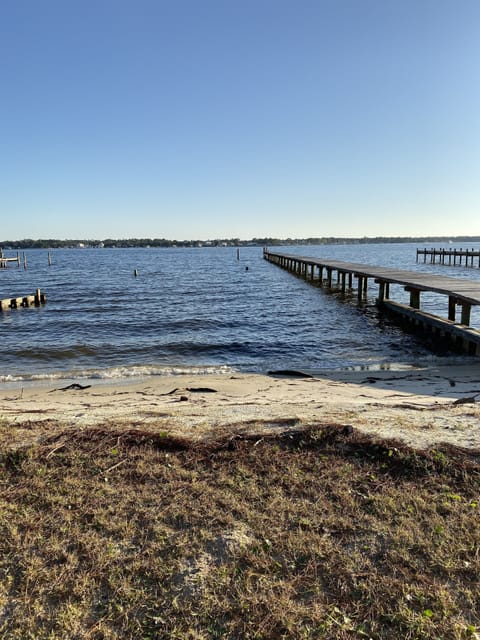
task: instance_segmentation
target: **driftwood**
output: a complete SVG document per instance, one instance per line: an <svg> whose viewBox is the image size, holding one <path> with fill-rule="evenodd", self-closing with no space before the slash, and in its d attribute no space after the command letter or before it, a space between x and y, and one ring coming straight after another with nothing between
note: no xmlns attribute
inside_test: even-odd
<svg viewBox="0 0 480 640"><path fill-rule="evenodd" d="M65 387L56 389L52 391L57 391L76 390L83 390L87 389L91 387L91 385L82 385L77 383L73 383Z"/></svg>
<svg viewBox="0 0 480 640"><path fill-rule="evenodd" d="M457 405L461 404L474 403L476 402L476 396L480 394L475 394L477 395L467 397L459 398L452 403L452 404Z"/></svg>
<svg viewBox="0 0 480 640"><path fill-rule="evenodd" d="M268 371L268 375L277 376L293 377L300 378L313 378L312 375L302 371L294 370L284 369L282 370L278 370Z"/></svg>
<svg viewBox="0 0 480 640"><path fill-rule="evenodd" d="M177 392L186 391L200 393L215 393L218 391L214 389L206 387L188 387L190 388L183 389L179 388L175 388L168 392L160 394L158 395L165 396L172 395L176 393Z"/></svg>

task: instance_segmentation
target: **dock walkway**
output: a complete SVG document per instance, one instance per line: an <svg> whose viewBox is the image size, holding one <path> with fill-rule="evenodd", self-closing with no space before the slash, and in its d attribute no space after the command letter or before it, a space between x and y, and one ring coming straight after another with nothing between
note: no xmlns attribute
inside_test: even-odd
<svg viewBox="0 0 480 640"><path fill-rule="evenodd" d="M428 273L391 269L377 266L273 252L265 248L264 255L265 259L322 286L345 292L354 288L354 277L357 284L357 297L360 302L366 298L369 280L373 280L378 286L377 305L401 316L411 324L422 327L440 338L450 337L457 346L471 354L480 355L480 332L471 326L471 306L480 306L480 282L454 278ZM448 312L446 318L421 311L421 292L432 292L448 296ZM405 305L390 299L390 284L401 285L410 295L410 305ZM457 306L461 308L460 323L456 322ZM336 273L336 283L334 283L334 273Z"/></svg>

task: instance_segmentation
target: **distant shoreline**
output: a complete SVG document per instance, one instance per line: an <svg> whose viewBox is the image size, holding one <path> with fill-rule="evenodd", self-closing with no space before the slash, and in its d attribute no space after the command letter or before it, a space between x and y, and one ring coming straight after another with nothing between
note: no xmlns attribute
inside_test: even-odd
<svg viewBox="0 0 480 640"><path fill-rule="evenodd" d="M70 248L167 248L222 247L246 247L285 246L300 245L298 246L341 244L369 244L416 243L420 244L441 242L446 243L463 243L480 242L480 236L432 236L412 237L378 236L376 237L326 237L294 238L253 238L249 240L244 240L236 238L199 240L173 240L161 238L149 238L111 239L98 240L92 239L36 239L8 240L0 241L0 247L7 250Z"/></svg>

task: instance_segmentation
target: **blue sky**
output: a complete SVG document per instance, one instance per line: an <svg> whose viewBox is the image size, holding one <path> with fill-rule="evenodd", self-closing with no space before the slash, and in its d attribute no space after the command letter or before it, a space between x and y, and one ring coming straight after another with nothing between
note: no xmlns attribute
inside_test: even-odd
<svg viewBox="0 0 480 640"><path fill-rule="evenodd" d="M174 239L230 237L274 237L480 234L480 1L471 0L2 0L0 7L0 76L2 80L0 107L0 239L49 238L164 237Z"/></svg>

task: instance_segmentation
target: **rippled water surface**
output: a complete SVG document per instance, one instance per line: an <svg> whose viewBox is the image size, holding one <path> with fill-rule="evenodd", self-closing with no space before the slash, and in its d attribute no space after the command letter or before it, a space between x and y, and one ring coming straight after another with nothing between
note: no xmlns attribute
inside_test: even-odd
<svg viewBox="0 0 480 640"><path fill-rule="evenodd" d="M117 377L191 371L264 371L283 368L322 370L355 367L403 366L435 361L451 361L452 355L433 353L418 339L408 335L379 314L374 305L376 290L372 287L367 304L358 307L355 298L328 294L262 259L261 247L240 248L240 261L234 247L187 249L76 249L52 251L52 266L48 265L47 250L26 251L28 270L11 266L0 270L0 299L31 294L38 287L45 291L48 301L44 307L6 311L0 314L2 349L0 381L66 377ZM337 245L280 248L285 252L413 270L429 271L461 278L480 279L480 270L416 263L415 244ZM446 299L425 295L424 308L445 314ZM406 294L399 289L395 297L398 301ZM474 324L479 325L478 315L474 315Z"/></svg>

